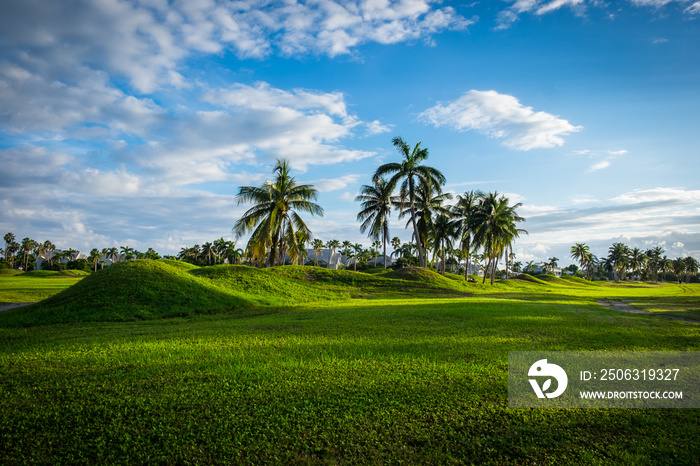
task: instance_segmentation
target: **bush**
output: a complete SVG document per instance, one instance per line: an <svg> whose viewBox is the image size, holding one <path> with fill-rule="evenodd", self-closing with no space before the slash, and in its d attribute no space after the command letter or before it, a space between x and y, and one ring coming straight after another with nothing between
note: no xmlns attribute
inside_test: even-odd
<svg viewBox="0 0 700 466"><path fill-rule="evenodd" d="M418 259L415 257L400 257L395 263L393 267L396 271L396 269L400 269L405 267L418 266Z"/></svg>

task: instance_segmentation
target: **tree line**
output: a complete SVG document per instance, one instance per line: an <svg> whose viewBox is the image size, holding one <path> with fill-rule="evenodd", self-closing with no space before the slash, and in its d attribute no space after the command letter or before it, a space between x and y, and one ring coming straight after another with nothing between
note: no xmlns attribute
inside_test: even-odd
<svg viewBox="0 0 700 466"><path fill-rule="evenodd" d="M584 243L577 243L571 247L571 257L579 262L581 270L585 270L585 276L588 278L605 276L622 280L629 278L648 281L658 281L668 274L673 274L679 283L684 281L688 282L697 275L700 265L696 259L690 256L686 257L669 258L665 255L665 251L660 245L646 250L642 250L636 247L632 248L620 242L615 242L609 248L607 257L599 258L591 253L589 246Z"/></svg>
<svg viewBox="0 0 700 466"><path fill-rule="evenodd" d="M11 231L3 236L5 243L5 248L0 248L0 253L4 258L1 266L14 268L18 267L24 270L30 270L35 268L38 258L43 259L42 267L46 270L60 270L65 268L91 271L96 271L98 267L103 267L107 262L114 263L122 260L141 259L162 259L161 255L151 247L144 253L128 246L106 248L98 249L94 247L86 257L80 257L80 251L71 248L60 251L51 241L38 242L28 237L23 238L18 244L15 236Z"/></svg>

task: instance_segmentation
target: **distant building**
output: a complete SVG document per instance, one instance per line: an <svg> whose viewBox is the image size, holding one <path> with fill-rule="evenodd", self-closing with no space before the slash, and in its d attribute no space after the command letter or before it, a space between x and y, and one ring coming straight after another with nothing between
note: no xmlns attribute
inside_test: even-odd
<svg viewBox="0 0 700 466"><path fill-rule="evenodd" d="M560 267L556 267L552 268L546 262L542 262L534 265L534 271L532 271L536 274L545 273L551 273L557 277L562 277L562 270Z"/></svg>

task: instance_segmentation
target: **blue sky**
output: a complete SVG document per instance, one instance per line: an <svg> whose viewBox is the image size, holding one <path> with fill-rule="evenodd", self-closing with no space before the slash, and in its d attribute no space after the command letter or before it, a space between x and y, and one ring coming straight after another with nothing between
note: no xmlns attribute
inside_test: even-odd
<svg viewBox="0 0 700 466"><path fill-rule="evenodd" d="M165 254L221 237L231 238L231 228L246 208L233 199L239 186L262 184L278 156L290 159L297 179L318 186L325 217L308 219L315 237L369 243L359 232L354 197L380 163L399 159L390 141L399 134L411 144L420 142L431 151L428 162L447 175L446 190L457 194L472 189L501 192L518 203L529 234L514 245L521 262L558 257L562 266L571 262L569 248L575 242L586 242L599 257L617 240L642 249L662 245L669 256L700 255L699 129L700 117L700 2L677 0L630 0L610 2L580 0L445 2L422 0L354 2L319 0L310 2L117 0L51 2L10 0L4 3L0 27L0 206L0 229L41 241L49 238L60 248L88 249L127 245L143 251L150 246ZM411 232L394 218L391 234L408 241Z"/></svg>

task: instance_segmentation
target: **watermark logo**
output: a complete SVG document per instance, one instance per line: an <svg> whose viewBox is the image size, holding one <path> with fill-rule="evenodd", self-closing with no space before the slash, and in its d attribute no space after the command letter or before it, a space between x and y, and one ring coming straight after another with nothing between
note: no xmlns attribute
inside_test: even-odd
<svg viewBox="0 0 700 466"><path fill-rule="evenodd" d="M529 378L529 381L538 398L555 398L559 396L566 390L568 383L568 378L566 373L559 365L547 363L547 359L542 359L535 362L530 368L528 372L528 377L547 377L544 381L541 388L537 379ZM552 382L552 378L556 379L557 383L556 390L550 393L546 392L551 388Z"/></svg>

